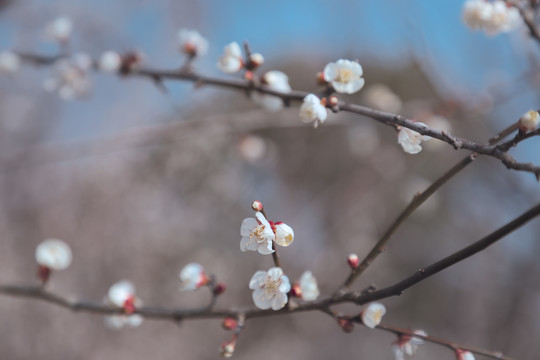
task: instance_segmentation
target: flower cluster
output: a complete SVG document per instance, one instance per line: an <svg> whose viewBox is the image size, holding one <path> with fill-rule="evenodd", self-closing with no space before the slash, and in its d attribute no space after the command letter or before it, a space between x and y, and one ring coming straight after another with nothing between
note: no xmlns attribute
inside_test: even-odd
<svg viewBox="0 0 540 360"><path fill-rule="evenodd" d="M242 237L240 243L240 248L242 252L249 251L257 251L261 254L270 254L274 252L273 247L274 242L279 245L285 247L290 245L294 239L294 233L291 227L281 222L269 222L262 213L263 212L255 212L256 219L252 218L247 218L242 221L240 232Z"/></svg>
<svg viewBox="0 0 540 360"><path fill-rule="evenodd" d="M70 58L63 58L57 61L55 68L55 76L46 80L43 85L46 91L57 92L60 97L65 100L70 100L85 95L90 91L91 85L91 81L89 76L89 72L93 65L91 58L87 54L79 53Z"/></svg>
<svg viewBox="0 0 540 360"><path fill-rule="evenodd" d="M482 0L467 0L464 5L463 10L463 18L466 25L475 30L483 30L489 35L494 35L501 33L509 32L515 29L521 22L520 15L518 9L508 4L503 0L496 0L492 1Z"/></svg>

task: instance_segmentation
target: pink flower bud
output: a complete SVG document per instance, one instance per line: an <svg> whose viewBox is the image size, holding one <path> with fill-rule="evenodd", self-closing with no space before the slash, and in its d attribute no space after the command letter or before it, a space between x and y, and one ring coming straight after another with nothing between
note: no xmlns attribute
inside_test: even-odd
<svg viewBox="0 0 540 360"><path fill-rule="evenodd" d="M345 333L351 333L354 329L354 324L351 320L343 318L339 318L338 320L338 324L342 329Z"/></svg>
<svg viewBox="0 0 540 360"><path fill-rule="evenodd" d="M222 294L226 291L226 285L223 283L217 283L214 288L213 291L216 296L218 296Z"/></svg>
<svg viewBox="0 0 540 360"><path fill-rule="evenodd" d="M252 205L251 206L253 210L259 212L263 210L263 204L259 201L253 201Z"/></svg>
<svg viewBox="0 0 540 360"><path fill-rule="evenodd" d="M297 282L296 284L292 286L290 293L293 296L297 298L302 298L302 292L299 284Z"/></svg>
<svg viewBox="0 0 540 360"><path fill-rule="evenodd" d="M46 266L43 265L39 265L37 271L36 276L41 280L42 284L46 284L49 278L51 273L51 269Z"/></svg>
<svg viewBox="0 0 540 360"><path fill-rule="evenodd" d="M352 253L348 255L347 261L348 263L351 268L352 269L356 269L359 265L359 259L357 255Z"/></svg>
<svg viewBox="0 0 540 360"><path fill-rule="evenodd" d="M226 330L232 330L236 329L238 325L238 321L234 318L230 317L228 317L224 319L222 323L222 327Z"/></svg>

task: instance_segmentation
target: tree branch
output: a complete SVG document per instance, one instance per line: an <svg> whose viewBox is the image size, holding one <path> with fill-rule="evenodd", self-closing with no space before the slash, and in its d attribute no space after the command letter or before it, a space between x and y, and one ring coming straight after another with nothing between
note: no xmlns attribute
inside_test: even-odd
<svg viewBox="0 0 540 360"><path fill-rule="evenodd" d="M385 112L359 105L339 101L336 109L365 116L394 128L398 126L406 127L419 133L447 143L456 149L465 149L500 160L507 168L515 170L533 173L538 179L540 175L540 167L533 164L518 162L506 152L502 152L490 144L482 144L463 138L458 137L446 132L432 129L427 126L420 124L401 115ZM307 92L294 90L288 93L279 92L259 84L255 84L251 81L239 79L222 79L205 76L185 68L178 70L161 70L146 68L131 69L127 72L122 73L122 76L139 76L148 78L152 81L167 79L188 81L193 82L199 86L206 85L229 88L242 91L256 91L264 94L273 95L282 99L285 104L289 104L293 101L302 102ZM16 52L23 60L38 65L50 65L66 55L50 56ZM97 69L97 62L94 61L94 68Z"/></svg>

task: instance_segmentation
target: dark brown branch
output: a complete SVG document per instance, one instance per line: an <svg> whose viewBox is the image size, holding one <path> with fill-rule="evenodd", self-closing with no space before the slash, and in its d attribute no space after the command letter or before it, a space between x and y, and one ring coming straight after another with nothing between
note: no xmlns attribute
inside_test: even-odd
<svg viewBox="0 0 540 360"><path fill-rule="evenodd" d="M339 101L337 106L340 110L365 116L394 128L398 126L406 127L419 133L439 140L448 143L456 149L465 149L500 160L507 168L515 170L533 173L538 178L540 174L540 166L526 163L520 163L508 154L488 144L482 144L466 139L458 137L446 132L435 130L399 115L385 112L363 106ZM189 81L201 86L208 85L235 89L242 91L255 91L266 94L273 95L282 99L284 103L288 104L293 101L301 102L308 93L301 91L292 91L288 93L279 92L243 79L220 79L201 75L189 70L182 69L178 70L132 69L123 76L141 76L153 80L157 78L161 80L170 79ZM44 56L18 53L24 61L40 65L48 65L65 56Z"/></svg>
<svg viewBox="0 0 540 360"><path fill-rule="evenodd" d="M335 314L329 310L329 304L333 301L339 301L339 298L327 298L322 300L314 302L301 304L296 307L287 308L280 311L254 309L245 311L219 310L213 309L206 307L199 309L179 310L181 309L170 309L154 307L141 307L135 312L147 318L162 320L168 320L179 321L187 319L221 318L230 317L234 317L240 319L246 319L258 317L292 313L317 310L335 317ZM49 292L40 286L8 285L0 286L0 293L14 296L31 298L49 302L73 311L80 311L105 315L122 314L122 309L110 307L105 304L85 301L72 301ZM452 343L445 340L430 336L424 337L420 335L413 334L414 336L433 343L453 348L466 350L497 359L512 360L511 358L503 356L499 353ZM410 331L389 326L380 325L376 328L386 331L388 331L398 334L412 334Z"/></svg>
<svg viewBox="0 0 540 360"><path fill-rule="evenodd" d="M515 230L522 226L529 221L540 214L540 203L517 218L482 239L443 259L433 264L418 270L411 276L402 280L395 284L374 292L360 296L353 300L358 304L364 304L368 302L383 299L388 297L401 295L403 291L409 288L431 276L459 262L464 260L485 249Z"/></svg>
<svg viewBox="0 0 540 360"><path fill-rule="evenodd" d="M479 154L473 153L463 159L451 168L424 191L416 195L408 205L398 216L373 247L366 257L361 262L358 267L351 269L351 273L345 281L342 287L349 287L373 262L386 248L386 246L391 237L399 227L412 213L448 181L474 161ZM489 145L494 145L505 137L510 134L518 128L518 121L497 134L488 141Z"/></svg>

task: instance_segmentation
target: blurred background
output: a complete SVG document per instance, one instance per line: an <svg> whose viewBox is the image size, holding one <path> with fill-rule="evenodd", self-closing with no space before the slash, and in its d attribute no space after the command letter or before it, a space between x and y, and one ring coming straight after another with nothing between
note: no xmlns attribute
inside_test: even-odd
<svg viewBox="0 0 540 360"><path fill-rule="evenodd" d="M66 102L43 90L42 82L52 74L53 68L27 66L11 76L0 76L0 283L36 284L34 247L45 238L61 238L72 246L75 260L68 270L53 274L49 289L72 298L100 301L112 283L126 278L136 283L138 295L148 305L188 308L205 305L210 296L204 289L193 293L179 293L178 271L189 262L198 262L229 286L218 302L218 307L253 308L248 282L254 272L272 267L272 257L239 252L241 220L253 216L250 205L255 198L263 202L270 219L292 225L297 239L280 253L285 271L294 282L305 269L314 272L323 296L332 293L348 274L346 256L353 251L362 258L408 202L467 153L432 139L417 156L404 153L398 144L395 131L365 117L334 113L318 130L300 123L297 106L275 113L265 112L241 93L215 88L194 89L193 84L167 81L165 94L149 80L92 74L92 93L82 100ZM43 27L59 15L70 17L75 25L72 50L98 56L107 50L144 52L147 67L174 69L185 60L178 50L177 33L180 28L196 29L210 41L209 54L196 61L196 69L205 74L224 77L215 66L225 44L248 40L253 50L266 56L262 70L286 71L294 89L316 92L315 73L339 58L358 59L364 68L366 87L346 100L401 114L481 143L515 121L527 110L539 108L539 45L529 38L524 25L511 33L492 37L468 29L461 20L462 1L256 1L22 0L0 3L0 48L54 55L59 48L43 39ZM416 329L463 344L496 350L518 359L536 359L540 350L540 289L538 260L540 223L536 220L479 254L407 290L401 297L383 300L388 310L383 323ZM354 289L389 285L483 237L531 207L540 197L533 175L509 171L495 159L479 158L420 208L394 236L386 251L354 285ZM0 296L1 359L219 359L218 346L230 338L217 320L187 321L179 326L172 322L147 320L138 328L115 330L105 327L101 316L73 313L39 301ZM360 327L345 335L332 319L320 312L249 320L234 352L237 359L304 359L353 358L392 359L393 335ZM511 151L518 160L540 162L538 142L533 138ZM417 359L455 359L452 351L429 343L418 350ZM361 309L350 305L339 307L344 313L355 314Z"/></svg>

